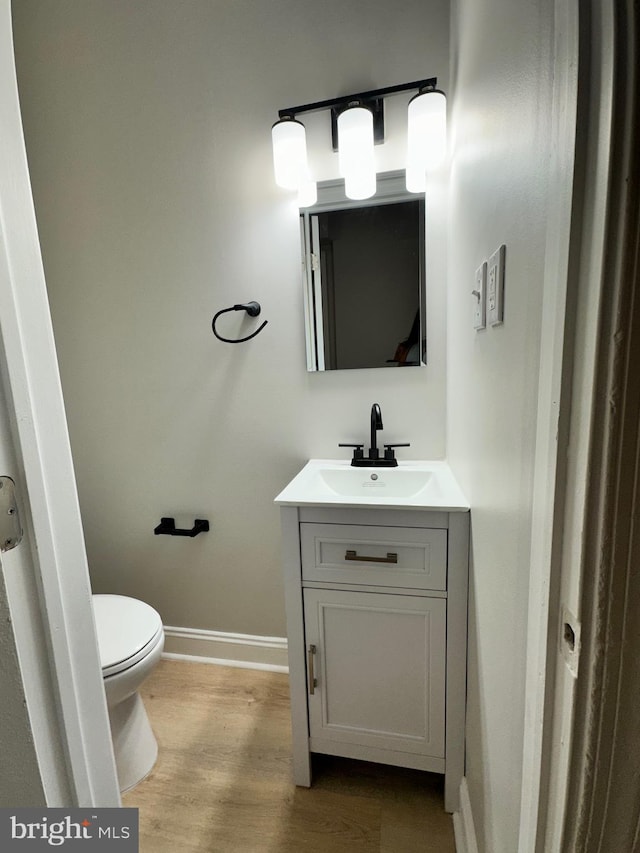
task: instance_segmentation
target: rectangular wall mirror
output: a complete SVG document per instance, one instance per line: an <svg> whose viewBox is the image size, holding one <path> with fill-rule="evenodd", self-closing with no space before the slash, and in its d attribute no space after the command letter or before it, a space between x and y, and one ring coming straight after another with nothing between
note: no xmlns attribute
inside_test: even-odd
<svg viewBox="0 0 640 853"><path fill-rule="evenodd" d="M345 198L343 181L324 182L318 186L318 203L300 212L308 371L319 371L340 369L420 366L426 364L424 197L408 193L404 185L404 171L378 175L376 196L364 201L355 201Z"/></svg>

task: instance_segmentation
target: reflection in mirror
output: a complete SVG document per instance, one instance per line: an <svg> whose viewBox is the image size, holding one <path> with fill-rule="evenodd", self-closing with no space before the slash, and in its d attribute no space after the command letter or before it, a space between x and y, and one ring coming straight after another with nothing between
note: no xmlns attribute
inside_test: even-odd
<svg viewBox="0 0 640 853"><path fill-rule="evenodd" d="M318 186L318 204L301 212L308 371L356 368L421 366L426 360L424 261L424 198L406 192L403 173L379 174L377 195L362 203L345 199L342 181L333 181Z"/></svg>

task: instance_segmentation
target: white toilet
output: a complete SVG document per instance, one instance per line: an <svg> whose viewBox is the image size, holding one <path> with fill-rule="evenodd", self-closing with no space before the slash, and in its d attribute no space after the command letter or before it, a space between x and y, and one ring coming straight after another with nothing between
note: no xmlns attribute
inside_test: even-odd
<svg viewBox="0 0 640 853"><path fill-rule="evenodd" d="M158 747L138 690L159 660L164 646L164 632L160 616L150 605L127 596L96 594L92 596L98 643L110 721L119 786L122 792L131 789L150 772L157 758Z"/></svg>

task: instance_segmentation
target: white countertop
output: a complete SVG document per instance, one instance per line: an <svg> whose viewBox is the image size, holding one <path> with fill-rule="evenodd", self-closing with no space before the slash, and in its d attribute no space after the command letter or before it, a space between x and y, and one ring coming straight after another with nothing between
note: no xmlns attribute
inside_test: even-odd
<svg viewBox="0 0 640 853"><path fill-rule="evenodd" d="M311 459L274 500L278 505L400 509L413 509L452 512L468 511L470 508L447 463L443 461L400 461L397 468L373 467L352 467L349 460Z"/></svg>

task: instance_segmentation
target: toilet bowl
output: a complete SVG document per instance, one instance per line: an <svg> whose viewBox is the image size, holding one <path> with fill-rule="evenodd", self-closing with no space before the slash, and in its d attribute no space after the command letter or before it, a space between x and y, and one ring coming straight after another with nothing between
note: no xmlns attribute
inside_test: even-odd
<svg viewBox="0 0 640 853"><path fill-rule="evenodd" d="M98 644L110 722L119 785L121 792L131 789L150 772L157 758L158 746L138 690L159 660L164 646L164 633L160 615L148 604L126 596L96 594L92 596Z"/></svg>

